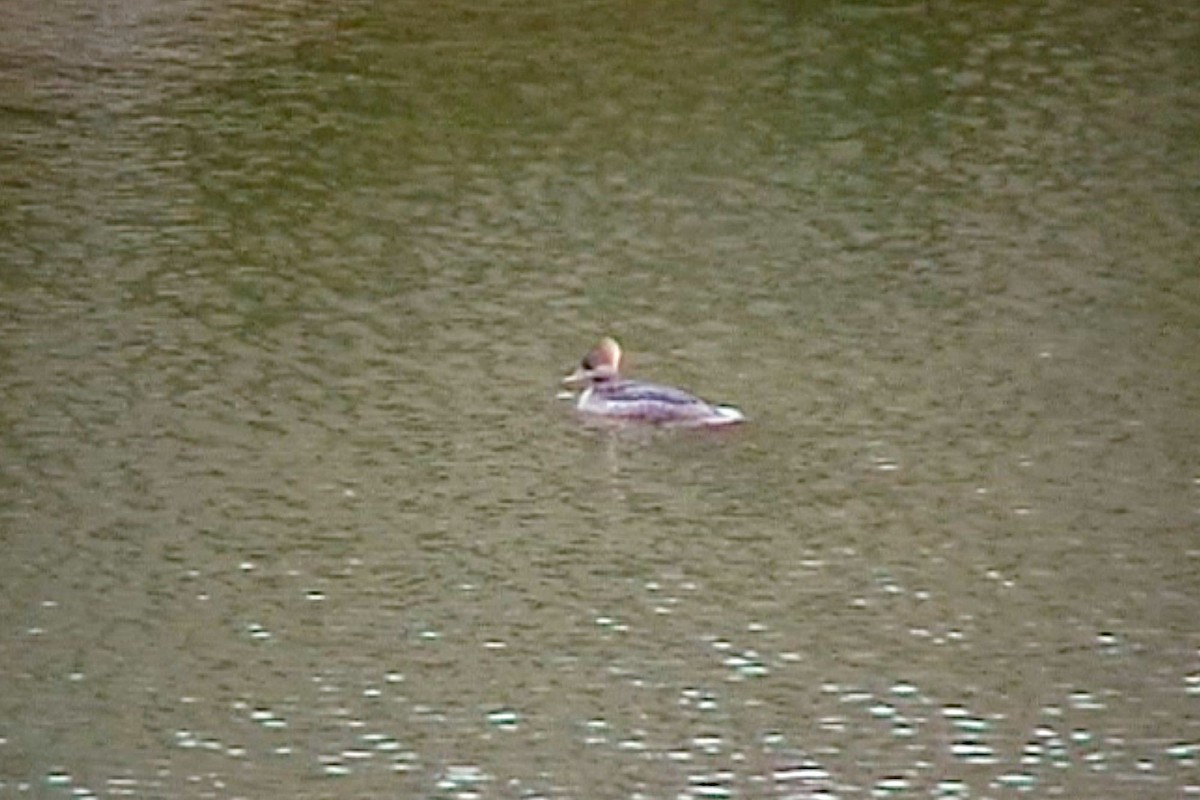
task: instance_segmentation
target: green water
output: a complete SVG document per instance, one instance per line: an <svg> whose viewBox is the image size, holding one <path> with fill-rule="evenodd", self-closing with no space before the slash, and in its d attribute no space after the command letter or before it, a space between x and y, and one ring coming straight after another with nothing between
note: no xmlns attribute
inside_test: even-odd
<svg viewBox="0 0 1200 800"><path fill-rule="evenodd" d="M44 3L17 0L0 32L0 796L193 797L1175 797L1200 787L1200 61L1200 13L1182 4L704 4ZM635 373L740 406L752 423L717 437L590 429L554 398L557 381L602 334L620 337Z"/></svg>

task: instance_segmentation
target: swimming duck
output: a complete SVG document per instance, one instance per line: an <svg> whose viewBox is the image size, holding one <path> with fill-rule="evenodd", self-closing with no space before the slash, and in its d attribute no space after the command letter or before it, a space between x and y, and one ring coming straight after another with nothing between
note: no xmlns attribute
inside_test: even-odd
<svg viewBox="0 0 1200 800"><path fill-rule="evenodd" d="M681 389L622 377L620 371L622 352L618 343L611 337L605 337L584 356L578 368L562 380L564 385L579 392L574 405L580 412L592 416L665 425L695 427L721 426L743 422L746 418L741 411L731 406L711 404Z"/></svg>

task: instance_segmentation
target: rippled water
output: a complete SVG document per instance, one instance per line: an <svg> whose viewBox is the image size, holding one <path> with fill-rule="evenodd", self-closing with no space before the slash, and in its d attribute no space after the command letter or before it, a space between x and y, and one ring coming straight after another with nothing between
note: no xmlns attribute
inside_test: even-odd
<svg viewBox="0 0 1200 800"><path fill-rule="evenodd" d="M16 3L0 32L0 795L66 797L1004 797L1173 797L1200 793L1200 70L1200 14L1182 4L596 4ZM621 337L635 371L744 408L752 424L717 436L587 428L554 398L556 381L602 333Z"/></svg>

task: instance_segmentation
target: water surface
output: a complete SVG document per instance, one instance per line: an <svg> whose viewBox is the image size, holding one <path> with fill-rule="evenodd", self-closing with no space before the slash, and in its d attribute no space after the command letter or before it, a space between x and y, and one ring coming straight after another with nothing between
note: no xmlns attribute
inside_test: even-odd
<svg viewBox="0 0 1200 800"><path fill-rule="evenodd" d="M0 29L0 502L0 794L70 797L996 797L1017 794L1146 798L1200 792L1200 336L1200 77L1195 56L1200 14L1178 5L734 4L213 4L14 3ZM717 436L588 428L554 397L557 379L604 333L621 338L635 372L743 407L752 423Z"/></svg>

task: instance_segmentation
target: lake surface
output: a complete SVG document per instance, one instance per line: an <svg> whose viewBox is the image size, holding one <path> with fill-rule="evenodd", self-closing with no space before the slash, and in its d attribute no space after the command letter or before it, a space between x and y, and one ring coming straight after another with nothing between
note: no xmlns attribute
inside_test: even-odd
<svg viewBox="0 0 1200 800"><path fill-rule="evenodd" d="M0 16L0 797L552 798L1169 797L1200 795L1200 7L1171 3L398 3L11 2ZM742 407L751 423L720 435L588 427L556 395L558 379L605 333L622 339L633 372Z"/></svg>

